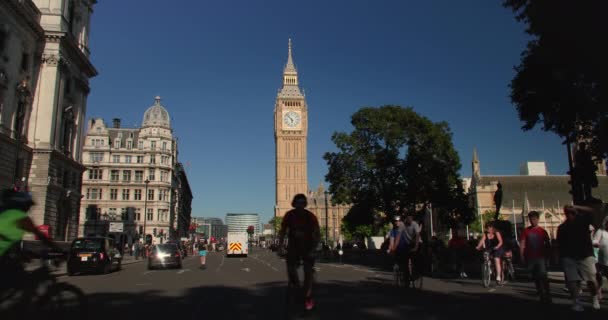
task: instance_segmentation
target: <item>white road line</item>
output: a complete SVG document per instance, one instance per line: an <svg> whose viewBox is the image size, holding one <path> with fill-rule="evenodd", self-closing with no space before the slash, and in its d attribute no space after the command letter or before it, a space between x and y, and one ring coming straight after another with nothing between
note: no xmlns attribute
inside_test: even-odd
<svg viewBox="0 0 608 320"><path fill-rule="evenodd" d="M189 269L183 269L185 270L181 270L176 273L177 274L183 274L181 273L192 271Z"/></svg>
<svg viewBox="0 0 608 320"><path fill-rule="evenodd" d="M156 272L154 271L147 271L142 274L145 275L150 274Z"/></svg>
<svg viewBox="0 0 608 320"><path fill-rule="evenodd" d="M247 272L250 272L250 268L244 268L240 270Z"/></svg>
<svg viewBox="0 0 608 320"><path fill-rule="evenodd" d="M220 264L216 270L216 272L219 272L224 263L225 259L225 255L223 253L222 255L222 260Z"/></svg>
<svg viewBox="0 0 608 320"><path fill-rule="evenodd" d="M136 284L136 286L142 286L151 285L151 283L143 283L139 284Z"/></svg>
<svg viewBox="0 0 608 320"><path fill-rule="evenodd" d="M252 255L252 258L257 261L263 264L264 264L273 270L278 272L278 269L273 266L268 262L264 260L259 259L257 256L258 255Z"/></svg>

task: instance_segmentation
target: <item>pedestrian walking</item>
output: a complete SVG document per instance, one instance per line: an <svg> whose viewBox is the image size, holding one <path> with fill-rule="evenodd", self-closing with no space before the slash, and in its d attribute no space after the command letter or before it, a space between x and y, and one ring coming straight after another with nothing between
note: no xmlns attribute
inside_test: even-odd
<svg viewBox="0 0 608 320"><path fill-rule="evenodd" d="M597 285L595 260L592 242L589 232L589 227L592 223L592 219L591 214L594 210L588 207L567 205L563 208L567 220L559 226L557 235L562 265L567 281L568 288L573 301L572 311L582 312L584 309L579 299L581 286L581 281L586 281L588 290L592 296L593 308L597 310L600 309L599 298L597 294Z"/></svg>
<svg viewBox="0 0 608 320"><path fill-rule="evenodd" d="M199 252L201 267L202 270L206 269L206 263L207 249L207 245L203 244L199 246Z"/></svg>
<svg viewBox="0 0 608 320"><path fill-rule="evenodd" d="M597 229L594 236L593 243L594 247L598 248L597 265L596 264L597 272L596 276L598 283L598 299L601 300L602 298L602 291L603 277L608 278L608 217L603 220L601 227Z"/></svg>
<svg viewBox="0 0 608 320"><path fill-rule="evenodd" d="M531 225L523 231L521 238L520 249L521 261L526 264L534 282L541 301L545 303L551 303L550 287L546 269L547 259L549 258L550 246L550 241L548 233L543 228L539 226L539 212L532 211L527 214Z"/></svg>
<svg viewBox="0 0 608 320"><path fill-rule="evenodd" d="M467 244L464 238L460 237L456 228L452 229L452 238L448 242L448 250L450 254L450 261L452 266L452 270L458 272L460 278L463 279L468 277L465 271L464 258L465 253Z"/></svg>

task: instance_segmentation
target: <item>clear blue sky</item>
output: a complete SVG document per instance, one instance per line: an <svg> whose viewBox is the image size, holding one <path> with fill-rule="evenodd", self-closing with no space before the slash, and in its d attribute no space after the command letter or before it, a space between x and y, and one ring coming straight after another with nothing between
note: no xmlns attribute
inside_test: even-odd
<svg viewBox="0 0 608 320"><path fill-rule="evenodd" d="M391 104L414 107L416 111L435 121L448 120L454 133L453 140L463 163L462 176L471 176L472 149L476 146L480 157L482 174L518 174L520 163L529 160L545 160L551 173L563 174L567 167L565 148L554 135L537 130L525 133L509 100L508 85L527 39L522 26L515 21L510 11L501 7L501 1L389 1L337 0L327 1L246 0L222 1L100 1L95 7L91 29L91 57L100 74L91 81L92 90L88 102L88 117L122 118L124 125L140 125L144 110L152 104L154 95L160 95L171 116L175 134L179 137L180 161L191 163L187 171L194 194L193 215L224 217L226 212L258 212L266 222L272 214L274 202L274 160L273 107L287 53L287 38L294 40L294 57L308 101L310 126L308 143L309 185L315 188L324 178L328 168L322 158L323 152L335 150L330 138L333 131L351 131L350 116L361 107Z"/></svg>

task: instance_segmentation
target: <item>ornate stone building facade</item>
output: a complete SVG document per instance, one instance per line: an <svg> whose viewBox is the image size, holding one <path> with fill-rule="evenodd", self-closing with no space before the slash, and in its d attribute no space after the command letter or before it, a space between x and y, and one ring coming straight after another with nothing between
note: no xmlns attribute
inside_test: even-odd
<svg viewBox="0 0 608 320"><path fill-rule="evenodd" d="M44 31L40 25L40 11L31 0L24 1L12 0L0 1L0 151L0 188L4 189L12 186L27 178L32 158L32 149L28 145L27 136L29 127L27 119L31 117L34 89L37 85L44 44Z"/></svg>
<svg viewBox="0 0 608 320"><path fill-rule="evenodd" d="M161 98L156 96L154 104L144 113L142 128L122 128L119 119L114 119L112 127L108 127L101 118L90 121L84 147L83 162L86 168L83 180L82 192L84 199L82 200L80 234L84 234L84 229L87 219L96 219L102 216L108 220L123 221L128 208L134 208L137 238L144 233L152 236L155 243L187 235L190 217L192 195L184 167L177 161L178 153L177 139L173 136L169 114L161 104ZM87 211L96 210L97 217L86 216Z"/></svg>
<svg viewBox="0 0 608 320"><path fill-rule="evenodd" d="M285 212L291 209L291 202L295 194L308 194L307 175L307 149L308 113L306 99L299 87L298 74L292 59L292 46L290 38L288 48L288 58L283 73L283 84L277 95L274 112L276 171L276 191L275 216L283 216Z"/></svg>
<svg viewBox="0 0 608 320"><path fill-rule="evenodd" d="M0 21L0 39L10 47L4 49L13 53L13 59L2 59L6 65L0 67L0 72L6 72L3 80L6 90L0 90L2 110L1 115L3 143L11 139L9 149L16 151L3 153L2 162L15 162L12 166L1 166L3 187L8 182L18 188L31 190L36 205L31 210L30 215L36 224L50 225L50 235L56 240L70 240L77 235L81 180L84 168L81 164L81 147L84 134L84 119L89 88L89 80L98 73L89 61L89 26L95 0L34 0L35 7L28 1L11 1L1 3L3 10L10 7L18 11L9 12L9 17ZM29 40L34 35L40 39L40 45L25 39L24 35L29 33ZM10 24L14 26L15 21L21 24L18 28L5 27ZM22 51L20 59L14 58L14 52ZM20 69L17 75L14 71L16 66Z"/></svg>
<svg viewBox="0 0 608 320"><path fill-rule="evenodd" d="M469 192L472 205L478 208L478 214L495 211L494 195L500 182L503 191L502 206L500 211L502 219L517 223L519 233L528 222L525 213L529 211L534 210L544 213L540 219L540 225L546 228L553 239L556 235L557 227L564 219L562 207L572 202L572 196L569 192L571 187L568 182L571 178L567 175L552 175L548 174L528 175L481 175L481 164L477 152L473 151L472 174ZM608 177L604 175L598 175L599 186L593 189L594 196L605 201L608 199Z"/></svg>
<svg viewBox="0 0 608 320"><path fill-rule="evenodd" d="M308 209L317 215L321 227L327 229L327 238L331 241L341 239L341 221L351 207L347 205L331 205L331 195L326 194L322 185L315 191L308 190L307 163L307 137L309 125L308 107L304 93L300 90L298 75L292 56L292 44L290 39L288 45L288 57L283 73L283 81L282 86L277 95L274 112L276 172L276 191L275 216L281 217L288 211L292 209L291 203L294 196L299 193L307 195L309 199Z"/></svg>

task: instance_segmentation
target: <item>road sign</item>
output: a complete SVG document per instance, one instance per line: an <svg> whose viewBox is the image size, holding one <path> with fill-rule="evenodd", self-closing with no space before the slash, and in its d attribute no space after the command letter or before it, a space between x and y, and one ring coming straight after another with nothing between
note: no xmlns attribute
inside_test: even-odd
<svg viewBox="0 0 608 320"><path fill-rule="evenodd" d="M123 232L124 226L123 222L110 222L109 227L109 232Z"/></svg>

